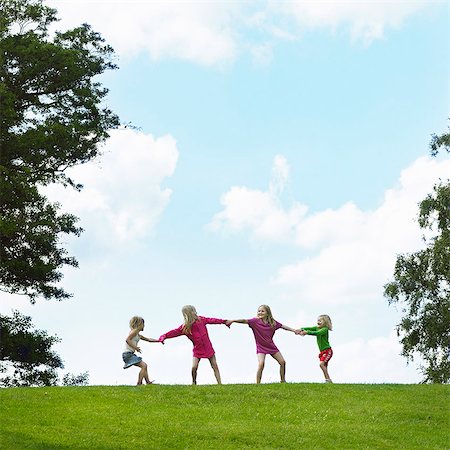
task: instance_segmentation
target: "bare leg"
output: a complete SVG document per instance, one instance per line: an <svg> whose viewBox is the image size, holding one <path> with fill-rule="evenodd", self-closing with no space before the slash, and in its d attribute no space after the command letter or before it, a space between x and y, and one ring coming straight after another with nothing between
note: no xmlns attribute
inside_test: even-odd
<svg viewBox="0 0 450 450"><path fill-rule="evenodd" d="M260 384L265 363L266 354L259 353L257 354L258 362L258 366L256 378L256 383L259 384Z"/></svg>
<svg viewBox="0 0 450 450"><path fill-rule="evenodd" d="M286 382L285 378L286 366L286 362L281 353L279 352L276 353L272 355L271 355L280 365L280 375L281 383L282 383Z"/></svg>
<svg viewBox="0 0 450 450"><path fill-rule="evenodd" d="M148 368L147 364L143 361L142 361L135 365L137 366L141 369L138 375L138 380L137 385L142 385L144 378L147 384L151 384L152 383L149 379L148 372Z"/></svg>
<svg viewBox="0 0 450 450"><path fill-rule="evenodd" d="M330 375L329 377L328 368L327 370L328 363L324 361L321 361L320 363L320 367L323 372L325 379L325 381L330 382L331 382Z"/></svg>
<svg viewBox="0 0 450 450"><path fill-rule="evenodd" d="M214 374L216 378L218 384L222 384L221 382L221 378L218 366L215 355L214 355L209 359L212 369L213 367Z"/></svg>
<svg viewBox="0 0 450 450"><path fill-rule="evenodd" d="M197 375L198 367L200 360L199 358L193 357L192 372L192 385L196 385L197 383Z"/></svg>

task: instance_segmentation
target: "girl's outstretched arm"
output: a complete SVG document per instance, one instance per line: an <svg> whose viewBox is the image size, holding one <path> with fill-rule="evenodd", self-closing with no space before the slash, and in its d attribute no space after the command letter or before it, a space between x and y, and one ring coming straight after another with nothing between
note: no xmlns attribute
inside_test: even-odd
<svg viewBox="0 0 450 450"><path fill-rule="evenodd" d="M317 336L326 334L328 332L328 328L326 327L319 328L317 327L302 327L302 330L305 331L306 334L309 335Z"/></svg>
<svg viewBox="0 0 450 450"><path fill-rule="evenodd" d="M294 329L288 326L284 325L281 326L282 329L296 333L297 330Z"/></svg>
<svg viewBox="0 0 450 450"><path fill-rule="evenodd" d="M157 343L162 342L158 339L150 338L148 338L140 334L139 336L140 338L141 339L145 341L153 343Z"/></svg>
<svg viewBox="0 0 450 450"><path fill-rule="evenodd" d="M164 334L160 336L158 341L164 343L164 340L170 338L174 338L183 335L183 325L180 325L178 328L171 330Z"/></svg>
<svg viewBox="0 0 450 450"><path fill-rule="evenodd" d="M235 320L231 320L227 321L228 326L229 326L233 323L237 323L248 324L248 320L246 319L239 319Z"/></svg>
<svg viewBox="0 0 450 450"><path fill-rule="evenodd" d="M226 324L228 321L224 319L211 318L203 317L202 318L205 324Z"/></svg>

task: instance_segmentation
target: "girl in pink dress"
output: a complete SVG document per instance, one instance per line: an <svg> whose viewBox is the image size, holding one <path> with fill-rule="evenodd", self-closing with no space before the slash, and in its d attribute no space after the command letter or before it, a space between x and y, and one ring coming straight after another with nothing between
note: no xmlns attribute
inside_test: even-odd
<svg viewBox="0 0 450 450"><path fill-rule="evenodd" d="M268 305L261 305L257 311L257 317L250 319L233 320L228 322L231 326L232 322L239 323L248 324L253 331L256 343L256 349L258 361L258 366L256 378L257 385L261 382L262 374L264 368L266 355L269 354L280 364L280 374L281 382L284 384L285 380L286 362L281 353L273 342L273 337L277 329L281 328L295 333L294 329L280 323L274 319L270 308Z"/></svg>
<svg viewBox="0 0 450 450"><path fill-rule="evenodd" d="M208 324L224 324L229 325L225 319L209 318L198 316L195 307L191 305L187 305L182 308L182 312L184 319L184 324L160 336L159 340L164 343L165 339L178 337L184 335L190 339L193 343L192 385L197 385L197 372L199 363L201 358L205 358L209 359L213 371L218 384L221 384L221 378L215 355L215 352L210 340L206 326Z"/></svg>

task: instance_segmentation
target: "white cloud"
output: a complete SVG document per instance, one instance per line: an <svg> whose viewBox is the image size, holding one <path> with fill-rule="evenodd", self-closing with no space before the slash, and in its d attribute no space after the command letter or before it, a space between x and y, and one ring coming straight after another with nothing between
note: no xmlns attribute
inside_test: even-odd
<svg viewBox="0 0 450 450"><path fill-rule="evenodd" d="M47 0L48 4L57 8L62 21L57 27L61 29L87 22L100 32L122 57L127 58L141 52L147 53L152 59L175 58L189 61L204 65L219 65L231 62L241 53L248 52L257 64L268 64L272 57L273 45L276 40L296 40L301 33L317 29L348 30L351 37L368 43L384 37L385 29L398 27L410 16L431 5L424 0L347 1L333 0L322 1L266 2L167 1L99 0Z"/></svg>
<svg viewBox="0 0 450 450"><path fill-rule="evenodd" d="M295 203L289 210L285 211L280 202L278 196L283 191L289 175L289 167L285 158L281 155L276 155L274 160L268 192L253 190L243 186L235 186L222 196L221 202L224 207L223 211L215 215L207 228L213 231L226 230L236 231L249 230L255 239L290 242L294 238L296 225L300 222L306 211L306 207L300 204Z"/></svg>
<svg viewBox="0 0 450 450"><path fill-rule="evenodd" d="M233 187L220 199L224 209L214 216L208 228L215 231L249 232L252 239L291 244L311 251L311 256L281 267L272 280L274 284L284 286L294 290L296 295L316 303L337 304L372 300L380 297L382 288L392 274L396 254L415 250L422 246L421 231L415 219L417 215L417 204L428 194L439 177L444 178L450 173L450 162L422 157L402 172L397 186L386 191L381 205L373 211L363 211L350 202L335 210L329 209L307 216L307 207L296 202L289 208L283 208L276 194L279 190L271 188L267 192L241 187ZM287 162L278 156L274 164L274 173L279 173L279 166L287 168ZM282 179L285 184L288 171L284 170Z"/></svg>
<svg viewBox="0 0 450 450"><path fill-rule="evenodd" d="M406 18L426 7L428 2L424 0L388 0L366 1L317 0L310 1L283 2L280 7L284 14L293 16L300 27L304 29L326 28L335 31L341 28L348 29L352 38L357 40L361 39L367 43L383 37L387 28L398 28Z"/></svg>
<svg viewBox="0 0 450 450"><path fill-rule="evenodd" d="M60 186L51 186L45 190L51 200L60 202L65 208L81 218L81 225L105 243L131 242L139 239L150 233L158 221L170 198L172 190L161 186L165 179L173 175L178 160L178 152L175 140L169 135L158 138L130 130L112 130L111 136L105 144L104 153L99 160L70 169L69 175L76 181L84 185L84 189L80 193L69 188L65 189Z"/></svg>
<svg viewBox="0 0 450 450"><path fill-rule="evenodd" d="M418 363L412 363L408 366L404 357L400 357L401 349L396 332L392 331L388 336L380 336L367 339L360 337L352 341L346 342L333 347L334 355L331 361L330 366L336 375L335 381L349 383L405 383L418 382L421 376L417 369Z"/></svg>
<svg viewBox="0 0 450 450"><path fill-rule="evenodd" d="M387 190L382 204L374 211L362 211L351 205L347 205L335 211L326 211L307 218L297 226L297 244L305 246L313 243L319 251L311 257L280 268L274 279L275 284L288 286L315 302L342 303L350 303L378 298L382 292L382 287L392 275L396 254L415 250L422 247L421 231L415 219L417 215L417 204L428 194L439 177L445 178L450 172L450 160L440 162L427 158L421 158L401 173L399 185L395 188Z"/></svg>
<svg viewBox="0 0 450 450"><path fill-rule="evenodd" d="M64 20L58 26L59 28L74 26L84 22L91 24L95 30L100 32L122 57L127 58L141 52L146 52L152 59L173 58L187 60L206 65L212 65L233 60L237 51L232 24L237 6L234 2L229 3L225 2L155 1L132 1L96 0L58 1L54 0L47 3L58 8L60 17Z"/></svg>

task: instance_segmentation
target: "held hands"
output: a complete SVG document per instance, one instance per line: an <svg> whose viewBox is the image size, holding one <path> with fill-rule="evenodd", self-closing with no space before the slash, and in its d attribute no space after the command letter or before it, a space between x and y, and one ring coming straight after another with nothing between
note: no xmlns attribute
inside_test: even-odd
<svg viewBox="0 0 450 450"><path fill-rule="evenodd" d="M307 332L301 329L297 329L296 331L295 329L295 334L298 335L304 336L307 335Z"/></svg>
<svg viewBox="0 0 450 450"><path fill-rule="evenodd" d="M230 325L234 322L231 320L226 320L225 325L229 328L232 326Z"/></svg>

